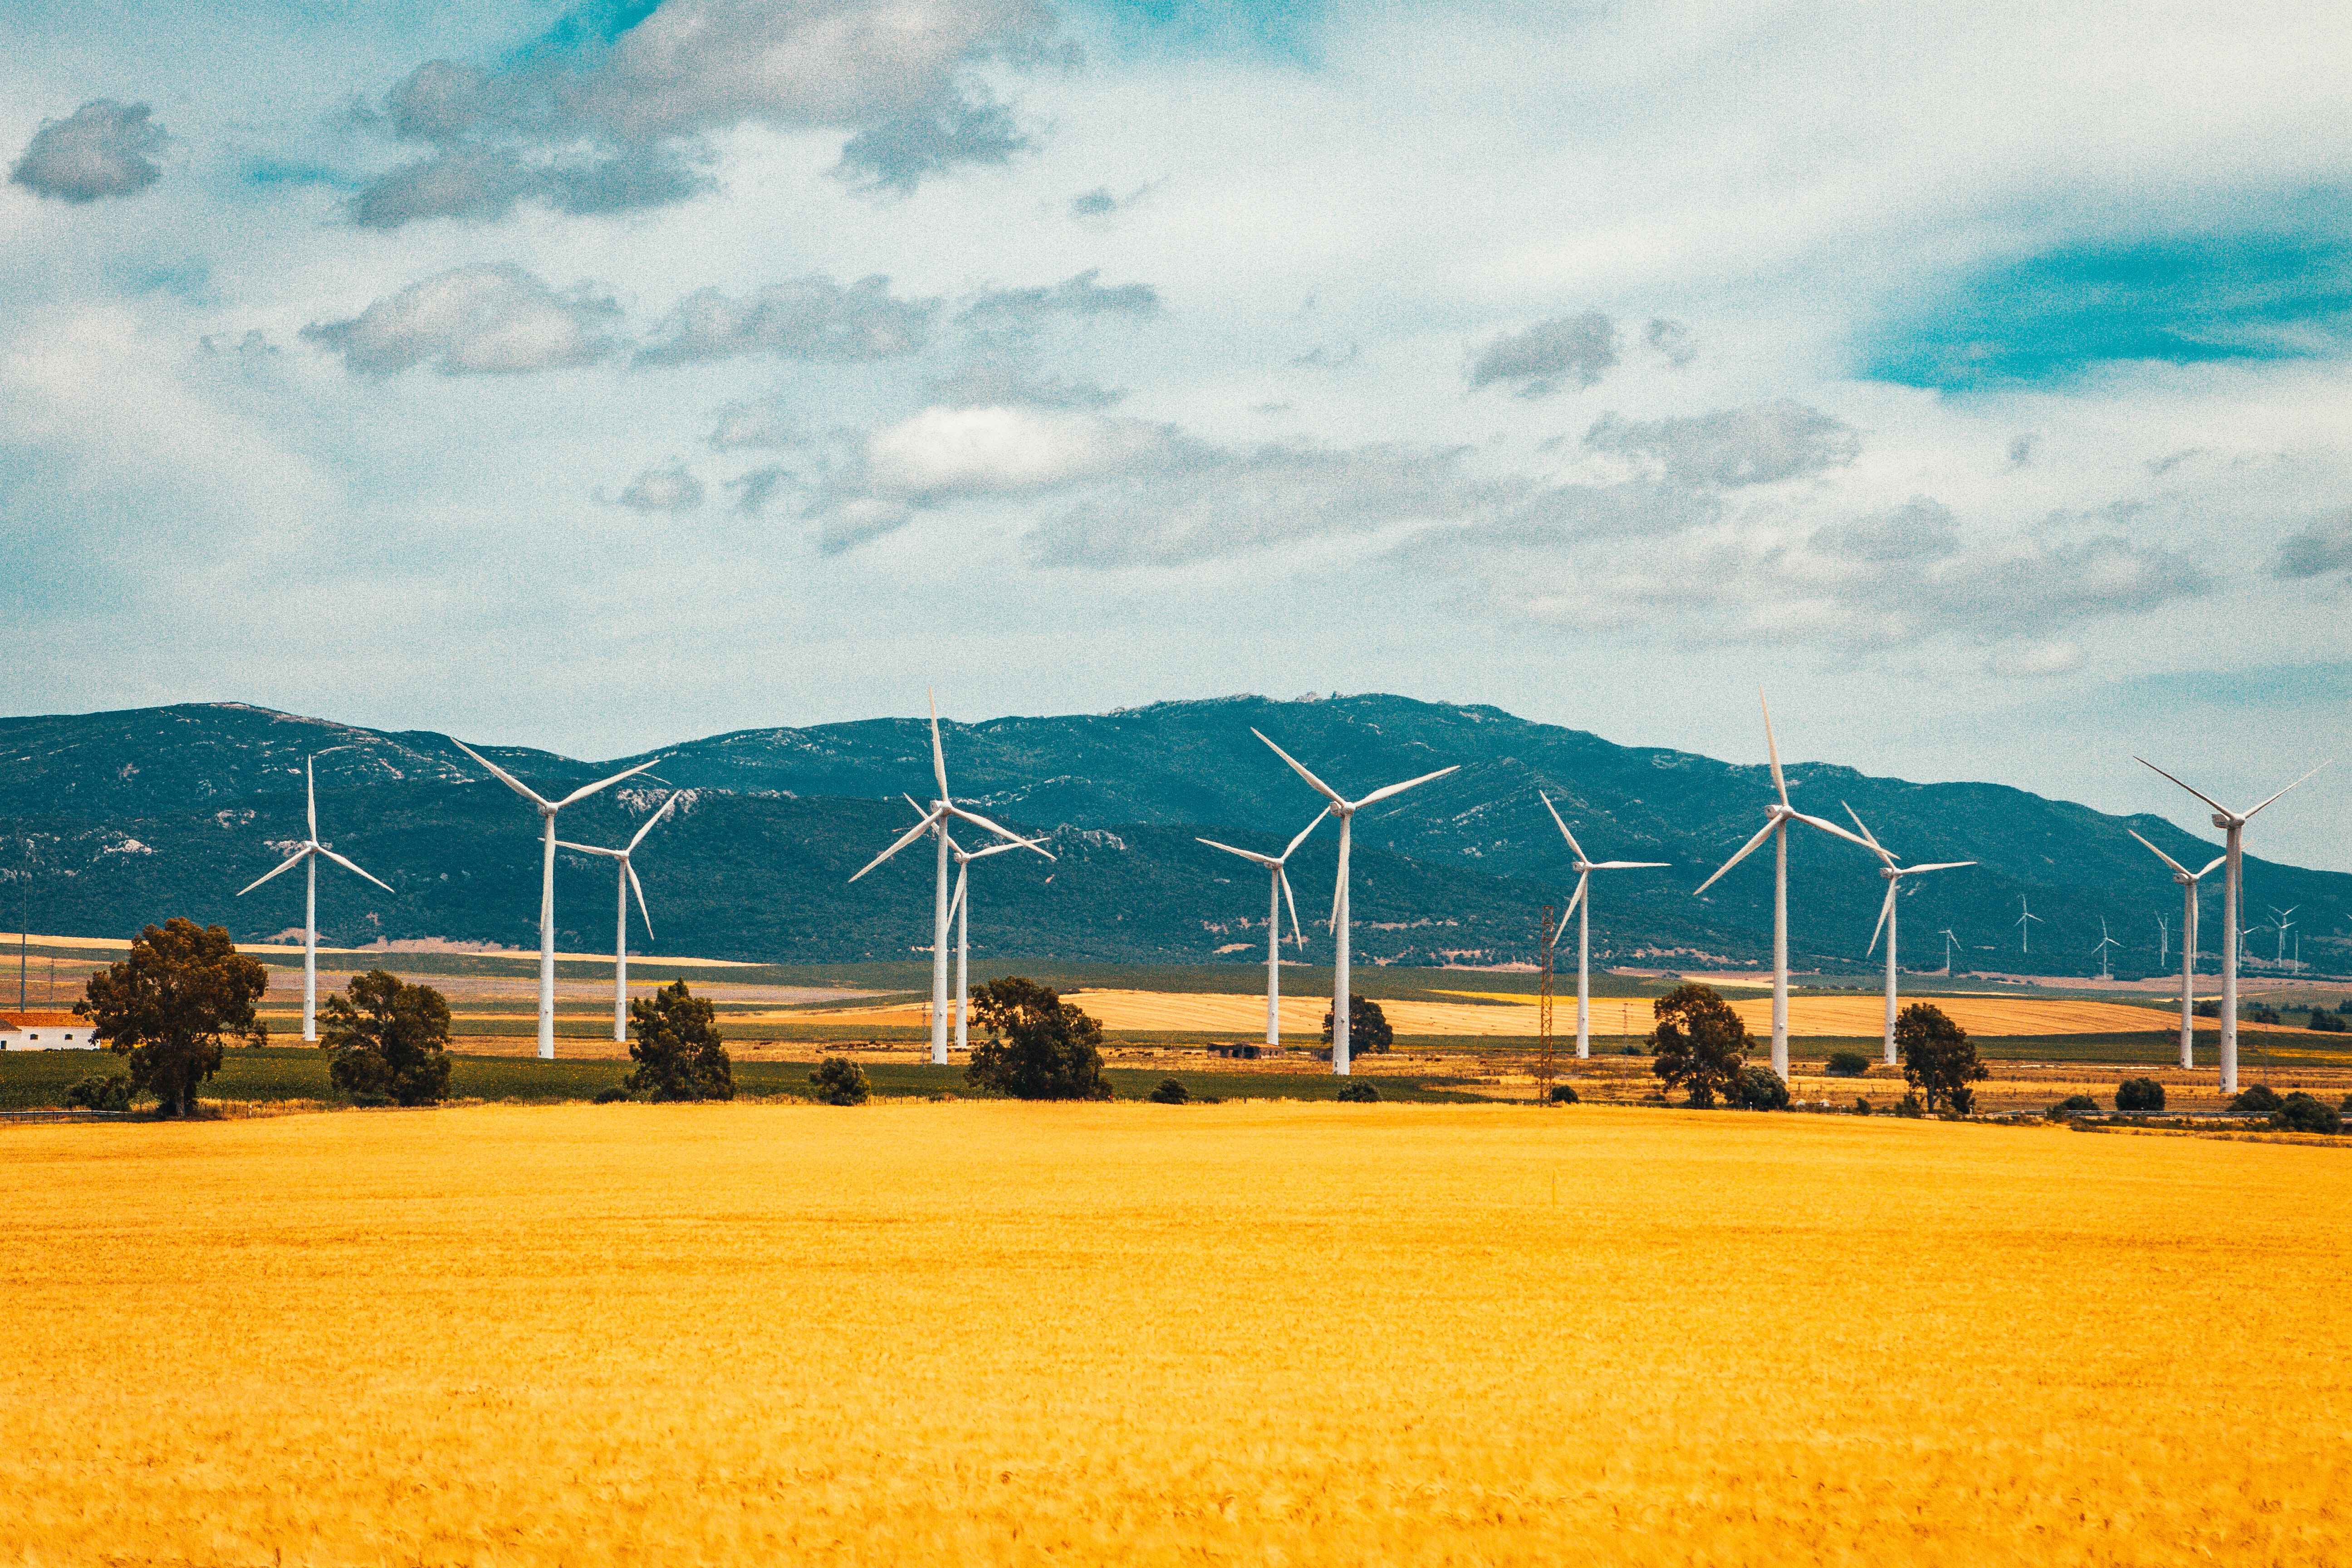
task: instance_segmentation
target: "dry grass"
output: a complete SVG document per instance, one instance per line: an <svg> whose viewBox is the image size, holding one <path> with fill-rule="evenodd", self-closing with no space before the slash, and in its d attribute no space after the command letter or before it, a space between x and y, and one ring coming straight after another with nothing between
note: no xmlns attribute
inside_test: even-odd
<svg viewBox="0 0 2352 1568"><path fill-rule="evenodd" d="M2061 1563L2341 1561L2352 1468L2342 1368L2352 1156L2333 1150L1822 1118L1395 1106L1042 1107L973 1103L834 1109L635 1107L358 1113L205 1125L22 1128L4 1135L12 1202L2 1237L13 1351L0 1382L0 1562L251 1564L1145 1562Z"/></svg>

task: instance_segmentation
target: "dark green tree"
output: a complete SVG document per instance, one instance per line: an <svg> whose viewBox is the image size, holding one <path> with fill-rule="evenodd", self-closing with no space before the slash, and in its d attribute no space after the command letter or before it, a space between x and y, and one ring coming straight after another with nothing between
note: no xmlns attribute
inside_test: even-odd
<svg viewBox="0 0 2352 1568"><path fill-rule="evenodd" d="M268 971L258 963L237 953L228 932L218 925L202 929L184 917L172 917L160 928L151 925L132 942L128 958L93 974L75 1009L114 1052L128 1057L132 1089L155 1094L165 1114L186 1115L197 1087L218 1071L225 1038L259 1039L265 1035L255 1006L268 986Z"/></svg>
<svg viewBox="0 0 2352 1568"><path fill-rule="evenodd" d="M631 1058L639 1065L624 1082L632 1092L646 1092L655 1101L731 1100L735 1090L730 1058L715 1026L712 1004L706 998L694 997L681 977L651 998L633 998L630 1003Z"/></svg>
<svg viewBox="0 0 2352 1568"><path fill-rule="evenodd" d="M808 1074L809 1081L815 1086L817 1099L824 1103L837 1106L855 1106L866 1103L870 1097L870 1083L867 1076L857 1063L844 1056L824 1058L818 1069Z"/></svg>
<svg viewBox="0 0 2352 1568"><path fill-rule="evenodd" d="M1393 1031L1378 1004L1361 995L1351 994L1349 1007L1350 1057L1389 1052L1393 1041ZM1333 1045L1334 1016L1327 1010L1322 1026L1322 1041L1327 1047Z"/></svg>
<svg viewBox="0 0 2352 1568"><path fill-rule="evenodd" d="M2338 1111L2305 1092L2294 1091L2287 1095L2271 1117L2273 1127L2304 1132L2335 1134L2342 1131L2342 1120Z"/></svg>
<svg viewBox="0 0 2352 1568"><path fill-rule="evenodd" d="M2281 1097L2267 1085L2256 1084L2248 1088L2231 1099L2227 1108L2230 1113L2239 1115L2267 1116L2278 1110L2284 1102Z"/></svg>
<svg viewBox="0 0 2352 1568"><path fill-rule="evenodd" d="M1906 1080L1922 1098L1927 1110L1935 1111L1939 1099L1964 1114L1972 1109L1974 1090L1968 1086L1990 1076L1966 1032L1934 1005L1918 1002L1903 1009L1896 1021L1895 1033L1898 1057Z"/></svg>
<svg viewBox="0 0 2352 1568"><path fill-rule="evenodd" d="M87 1076L69 1086L65 1094L66 1108L114 1112L127 1111L130 1108L131 1089L129 1078L121 1072L103 1076L94 1075Z"/></svg>
<svg viewBox="0 0 2352 1568"><path fill-rule="evenodd" d="M969 1084L1024 1100L1109 1100L1115 1091L1102 1071L1100 1025L1073 1004L1065 1003L1055 990L1018 976L1005 976L985 985L971 995L972 1016L988 1033L988 1038L973 1046L966 1075Z"/></svg>
<svg viewBox="0 0 2352 1568"><path fill-rule="evenodd" d="M321 1047L336 1052L330 1072L335 1086L354 1096L381 1097L404 1106L437 1103L447 1098L451 1067L447 1052L451 1031L450 1014L444 995L431 986L406 984L390 972L373 970L352 977L345 994L328 997Z"/></svg>
<svg viewBox="0 0 2352 1568"><path fill-rule="evenodd" d="M1654 1001L1654 1027L1649 1039L1654 1055L1652 1072L1670 1089L1687 1088L1690 1104L1706 1106L1738 1079L1744 1068L1748 1036L1738 1016L1710 986L1686 982Z"/></svg>
<svg viewBox="0 0 2352 1568"><path fill-rule="evenodd" d="M2114 1100L2118 1111L2137 1112L2161 1111L2165 1107L2166 1094L2163 1084L2152 1078L2141 1077L2125 1080L2118 1087Z"/></svg>
<svg viewBox="0 0 2352 1568"><path fill-rule="evenodd" d="M1736 1108L1762 1110L1786 1110L1790 1102L1787 1084L1767 1067L1749 1065L1724 1089L1727 1102Z"/></svg>
<svg viewBox="0 0 2352 1568"><path fill-rule="evenodd" d="M1189 1091L1181 1080L1171 1078L1165 1079L1152 1090L1148 1098L1153 1102L1166 1104L1186 1104L1190 1099Z"/></svg>
<svg viewBox="0 0 2352 1568"><path fill-rule="evenodd" d="M1827 1076L1846 1077L1859 1077L1867 1075L1871 1066L1871 1059L1862 1052L1848 1050L1832 1051L1826 1061L1824 1071Z"/></svg>

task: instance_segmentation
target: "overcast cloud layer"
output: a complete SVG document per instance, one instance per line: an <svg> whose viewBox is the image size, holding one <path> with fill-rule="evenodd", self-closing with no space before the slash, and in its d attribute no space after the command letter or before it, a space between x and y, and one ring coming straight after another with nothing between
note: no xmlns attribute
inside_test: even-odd
<svg viewBox="0 0 2352 1568"><path fill-rule="evenodd" d="M2347 760L2263 820L2273 852L2352 869L2345 627L2352 622L2352 152L2351 23L2322 7L2189 7L2131 26L2103 7L1736 14L1667 7L1065 5L1014 0L609 0L575 8L430 5L348 23L193 16L164 5L24 18L1 68L0 502L15 643L0 697L16 712L228 698L604 756L725 728L915 711L928 685L967 718L1229 692L1381 689L1495 704L1629 742L1760 757L1754 688L1769 685L1790 752L1919 778L1982 777L2197 824L2133 750L2252 799L2331 753Z"/></svg>

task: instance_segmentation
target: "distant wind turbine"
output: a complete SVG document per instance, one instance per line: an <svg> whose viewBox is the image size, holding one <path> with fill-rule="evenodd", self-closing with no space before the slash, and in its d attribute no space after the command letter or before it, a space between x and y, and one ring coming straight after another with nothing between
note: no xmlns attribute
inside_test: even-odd
<svg viewBox="0 0 2352 1568"><path fill-rule="evenodd" d="M559 801L547 800L460 742L453 742L506 785L533 804L543 822L542 892L541 913L541 955L537 1054L541 1059L552 1059L554 1053L554 867L557 841L555 818L562 809L624 780L652 769L662 758L653 760L574 791Z"/></svg>
<svg viewBox="0 0 2352 1568"><path fill-rule="evenodd" d="M1013 849L1028 847L1054 860L1055 857L1042 847L1042 841L1021 839L996 843L976 851L966 851L950 835L947 845L959 869L950 901L950 916L957 927L957 940L954 1049L968 1050L968 973L969 929L968 868L972 861ZM901 795L919 816L928 815L911 797Z"/></svg>
<svg viewBox="0 0 2352 1568"><path fill-rule="evenodd" d="M2099 957L2102 966L2099 978L2111 980L2113 976L2109 957L2110 950L2119 944L2109 935L2106 921L2102 918L2102 940L2091 950Z"/></svg>
<svg viewBox="0 0 2352 1568"><path fill-rule="evenodd" d="M2193 1044L2194 974L2198 945L2199 885L2202 877L2225 862L2227 856L2217 857L2194 874L2137 833L2127 829L2137 840L2165 862L2184 891L2183 959L2181 985L2180 1065L2185 1070L2193 1068Z"/></svg>
<svg viewBox="0 0 2352 1568"><path fill-rule="evenodd" d="M2168 922L2167 917L2160 911L2158 916L2159 923L2159 967L2164 966L2168 961Z"/></svg>
<svg viewBox="0 0 2352 1568"><path fill-rule="evenodd" d="M2030 953L2030 923L2043 923L2040 917L2032 915L2028 908L2026 895L2021 893L2021 916L2015 923L2021 931L2021 953Z"/></svg>
<svg viewBox="0 0 2352 1568"><path fill-rule="evenodd" d="M1572 852L1579 880L1568 908L1562 913L1559 930L1552 934L1555 947L1570 913L1578 915L1580 931L1577 1005L1577 1057L1580 1059L1590 1058L1589 1016L1589 880L1591 872L1602 869L1662 868L1670 863L1612 861L1591 863L1547 795L1539 792L1539 795Z"/></svg>
<svg viewBox="0 0 2352 1568"><path fill-rule="evenodd" d="M2241 915L2242 836L2246 824L2263 809L2321 769L2315 768L2243 813L2232 813L2158 767L2137 757L2134 758L2210 806L2213 825L2226 833L2222 994L2220 1002L2221 1068L2222 1092L2237 1093L2237 986L2240 942L2237 931Z"/></svg>
<svg viewBox="0 0 2352 1568"><path fill-rule="evenodd" d="M1197 841L1269 868L1270 878L1269 931L1267 952L1267 1002L1266 1045L1279 1047L1279 927L1283 905L1287 901L1295 937L1303 949L1304 942L1286 872L1286 860L1330 812L1328 806L1290 841L1281 857L1273 857L1201 837Z"/></svg>
<svg viewBox="0 0 2352 1568"><path fill-rule="evenodd" d="M2282 911L2274 906L2270 906L2271 911L2279 934L2278 951L2274 963L2281 967L2284 967L2286 960L2287 931L2298 923L2286 918L2296 912L2300 906L2293 906Z"/></svg>
<svg viewBox="0 0 2352 1568"><path fill-rule="evenodd" d="M326 847L320 840L315 796L314 758L306 758L305 769L309 837L289 859L240 890L239 897L299 864L307 864L304 988L302 1023L304 1043L316 1042L316 860L321 855L390 892L392 888L346 858Z"/></svg>
<svg viewBox="0 0 2352 1568"><path fill-rule="evenodd" d="M1339 833L1337 876L1331 923L1336 947L1332 1007L1334 1074L1344 1076L1349 1074L1349 858L1352 816L1364 807L1459 770L1457 764L1379 789L1354 802L1347 801L1255 728L1251 731L1289 765L1309 785L1331 803L1329 809L1339 817Z"/></svg>
<svg viewBox="0 0 2352 1568"><path fill-rule="evenodd" d="M1841 802L1871 849L1881 858L1880 873L1888 886L1870 946L1874 949L1882 929L1886 938L1887 951L1885 979L1884 1062L1889 1068L1897 1066L1895 1033L1898 1007L1897 904L1902 877L1937 870L1974 866L1976 862L1930 863L1902 868L1894 855L1883 847L1849 804ZM1948 946L1946 963L1948 972Z"/></svg>
<svg viewBox="0 0 2352 1568"><path fill-rule="evenodd" d="M1054 858L1020 835L952 804L939 728L935 693L931 695L930 737L938 796L921 821L847 880L853 884L929 831L937 838L934 917L933 982L931 1006L931 1060L934 1065L946 1065L949 1059L947 982L950 893L947 868L951 853L946 825L950 817L965 820L1019 846L1034 848L1049 859Z"/></svg>
<svg viewBox="0 0 2352 1568"><path fill-rule="evenodd" d="M557 847L593 856L612 858L617 862L614 1030L614 1038L616 1043L627 1041L627 1016L626 912L630 893L634 889L650 942L653 934L649 913L646 908L642 889L630 858L652 828L668 814L680 796L673 790L653 816L637 831L625 848L616 850L560 841Z"/></svg>
<svg viewBox="0 0 2352 1568"><path fill-rule="evenodd" d="M1786 826L1790 820L1802 822L1866 848L1873 847L1865 840L1826 820L1797 812L1790 804L1769 721L1769 704L1763 704L1770 769L1779 801L1767 806L1767 824L1696 891L1701 895L1770 837L1775 841L1774 973L1772 1005L1771 1067L1785 1083L1789 1076L1787 1011L1788 1005L1787 864Z"/></svg>
<svg viewBox="0 0 2352 1568"><path fill-rule="evenodd" d="M1956 934L1947 927L1938 933L1946 939L1945 947L1944 975L1949 978L1953 972L1952 952L1955 945L1958 945Z"/></svg>

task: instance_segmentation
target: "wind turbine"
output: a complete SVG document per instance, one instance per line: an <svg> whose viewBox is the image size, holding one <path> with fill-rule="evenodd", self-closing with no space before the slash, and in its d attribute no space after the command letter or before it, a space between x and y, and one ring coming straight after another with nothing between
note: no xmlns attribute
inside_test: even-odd
<svg viewBox="0 0 2352 1568"><path fill-rule="evenodd" d="M1938 932L1946 939L1946 950L1944 964L1944 973L1947 978L1950 977L1953 972L1952 958L1952 951L1957 942L1956 933L1947 928Z"/></svg>
<svg viewBox="0 0 2352 1568"><path fill-rule="evenodd" d="M2021 916L2015 923L2021 930L2021 953L2030 953L2030 923L2043 923L2040 917L2031 914L2027 902L2026 895L2021 893Z"/></svg>
<svg viewBox="0 0 2352 1568"><path fill-rule="evenodd" d="M1898 1005L1897 905L1901 877L1941 869L1958 868L1978 864L1974 862L1930 863L1901 868L1893 855L1882 847L1849 804L1841 801L1868 845L1881 858L1880 875L1887 881L1887 889L1870 946L1873 950L1882 929L1888 943L1885 984L1884 1062L1890 1068L1897 1066L1895 1033Z"/></svg>
<svg viewBox="0 0 2352 1568"><path fill-rule="evenodd" d="M614 1039L617 1044L627 1040L626 912L630 892L634 889L650 941L653 930L640 884L631 863L631 856L653 827L668 814L680 796L673 790L654 815L639 828L625 848L617 850L560 841L557 847L593 856L612 858L617 862L614 1029Z"/></svg>
<svg viewBox="0 0 2352 1568"><path fill-rule="evenodd" d="M537 1056L543 1060L554 1058L554 865L557 843L555 819L558 813L564 807L656 766L660 757L574 791L559 801L549 801L453 737L453 742L498 779L533 804L543 821L542 893L541 912L541 943L539 993Z"/></svg>
<svg viewBox="0 0 2352 1568"><path fill-rule="evenodd" d="M966 851L949 836L950 853L959 868L950 905L950 914L958 925L954 1049L968 1050L968 915L967 876L969 865L974 860L1017 848L1029 847L1051 859L1055 858L1042 847L1042 841L1018 840L997 843L977 851ZM911 797L901 795L919 816L928 815Z"/></svg>
<svg viewBox="0 0 2352 1568"><path fill-rule="evenodd" d="M2211 822L2226 832L2222 991L2219 1010L2221 1088L2224 1093L2237 1093L2237 978L2243 828L2252 817L2320 770L2316 767L2243 813L2232 813L2158 767L2135 757L2213 809Z"/></svg>
<svg viewBox="0 0 2352 1568"><path fill-rule="evenodd" d="M2108 950L2119 944L2108 933L2106 922L2102 917L2102 939L2092 950L2101 959L2102 968L2099 979L2113 979Z"/></svg>
<svg viewBox="0 0 2352 1568"><path fill-rule="evenodd" d="M1049 859L1054 858L1034 843L984 817L954 805L950 796L936 709L935 693L931 695L930 739L939 795L917 825L848 879L852 884L929 831L937 838L931 1018L931 1061L935 1066L948 1064L947 959L950 894L947 868L951 852L946 824L950 817L968 821L1021 847L1032 847Z"/></svg>
<svg viewBox="0 0 2352 1568"><path fill-rule="evenodd" d="M304 1043L316 1043L316 860L322 855L390 892L394 889L345 858L320 843L315 797L314 758L306 757L305 769L309 837L289 858L237 893L239 898L298 864L307 864L304 991L302 1019Z"/></svg>
<svg viewBox="0 0 2352 1568"><path fill-rule="evenodd" d="M1267 959L1267 1007L1266 1045L1279 1047L1279 925L1283 903L1288 902L1295 938L1303 949L1304 942L1286 872L1286 860L1330 812L1328 806L1292 839L1281 857L1273 857L1201 837L1195 840L1270 868L1270 901Z"/></svg>
<svg viewBox="0 0 2352 1568"><path fill-rule="evenodd" d="M2159 911L2158 917L2160 936L2159 944L2159 967L2168 963L2168 922L2165 915Z"/></svg>
<svg viewBox="0 0 2352 1568"><path fill-rule="evenodd" d="M1571 850L1579 878L1576 889L1552 939L1555 946L1570 913L1578 915L1580 927L1577 1019L1577 1058L1589 1059L1588 989L1589 938L1589 877L1593 870L1628 868L1661 868L1671 863L1633 862L1590 862L1546 795L1539 791L1539 795Z"/></svg>
<svg viewBox="0 0 2352 1568"><path fill-rule="evenodd" d="M2284 968L2286 958L2287 931L2298 923L2286 919L2298 910L2300 906L2293 906L2283 911L2273 906L2269 906L2279 933L2278 952L2274 962L2277 966Z"/></svg>
<svg viewBox="0 0 2352 1568"><path fill-rule="evenodd" d="M1349 1075L1349 858L1352 816L1364 807L1459 770L1457 764L1379 789L1354 802L1347 801L1255 728L1251 731L1289 765L1309 785L1331 803L1329 810L1337 814L1339 821L1338 868L1331 920L1336 946L1332 1006L1334 1074Z"/></svg>
<svg viewBox="0 0 2352 1568"><path fill-rule="evenodd" d="M1768 703L1763 706L1772 777L1779 799L1767 809L1767 825L1696 891L1701 895L1770 837L1775 840L1774 967L1771 1054L1771 1068L1785 1082L1789 1076L1787 1033L1788 973L1787 914L1787 857L1786 826L1790 820L1801 821L1869 849L1868 842L1826 820L1799 813L1790 805L1769 721Z"/></svg>
<svg viewBox="0 0 2352 1568"><path fill-rule="evenodd" d="M2193 981L2198 944L2197 931L2199 921L2199 885L2202 877L2225 862L2227 856L2217 857L2194 874L2134 830L2126 830L2170 868L2176 880L2184 889L2183 959L2181 985L2180 1063L2183 1069L2193 1069Z"/></svg>

